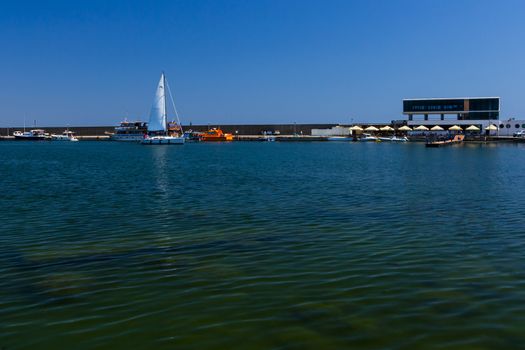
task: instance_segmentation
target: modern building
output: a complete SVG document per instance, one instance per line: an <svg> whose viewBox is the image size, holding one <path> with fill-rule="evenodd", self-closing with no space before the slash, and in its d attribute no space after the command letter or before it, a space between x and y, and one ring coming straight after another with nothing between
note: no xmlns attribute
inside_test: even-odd
<svg viewBox="0 0 525 350"><path fill-rule="evenodd" d="M479 98L441 98L419 99L403 99L403 112L408 118L408 125L426 125L433 124L444 125L487 124L491 121L498 121L500 114L500 101L499 97L483 97Z"/></svg>
<svg viewBox="0 0 525 350"><path fill-rule="evenodd" d="M481 129L483 129L490 124L494 124L498 127L497 131L492 133L502 136L511 136L518 131L525 129L525 121L512 118L504 120L500 119L500 97L468 97L466 98L429 98L407 99L403 99L403 114L407 116L407 124L410 126L424 125L428 127L436 125L446 128L455 125L464 126L475 125Z"/></svg>

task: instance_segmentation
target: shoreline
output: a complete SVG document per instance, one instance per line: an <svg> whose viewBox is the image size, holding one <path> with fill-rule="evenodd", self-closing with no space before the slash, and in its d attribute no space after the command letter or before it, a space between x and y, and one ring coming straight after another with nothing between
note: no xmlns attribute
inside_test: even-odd
<svg viewBox="0 0 525 350"><path fill-rule="evenodd" d="M346 143L359 142L357 141L329 141L327 136L295 135L272 135L275 139L276 142L321 142ZM483 136L479 138L467 138L462 142L467 143L475 144L494 143L525 143L525 138L519 138L504 136L495 136L485 139ZM84 135L76 137L81 141L117 142L122 143L128 142L132 143L135 141L115 141L111 140L109 135ZM266 142L263 139L264 135L236 135L233 140L227 142ZM409 142L414 143L424 143L426 138L417 137L412 137ZM13 136L0 136L0 141L16 141ZM56 141L49 140L41 141L22 141L20 142L58 142Z"/></svg>

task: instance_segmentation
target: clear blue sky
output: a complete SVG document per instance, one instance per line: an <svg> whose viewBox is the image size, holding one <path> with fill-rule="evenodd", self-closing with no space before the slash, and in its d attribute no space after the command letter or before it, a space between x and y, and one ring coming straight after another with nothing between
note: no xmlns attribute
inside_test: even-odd
<svg viewBox="0 0 525 350"><path fill-rule="evenodd" d="M173 91L183 122L222 124L237 123L322 123L358 121L388 121L401 118L402 98L414 97L501 96L502 117L525 118L525 1L441 0L394 1L296 0L69 1L1 1L0 9L0 126L20 126L26 114L29 125L35 118L40 125L113 125L128 114L130 118L147 118L160 72L165 71Z"/></svg>

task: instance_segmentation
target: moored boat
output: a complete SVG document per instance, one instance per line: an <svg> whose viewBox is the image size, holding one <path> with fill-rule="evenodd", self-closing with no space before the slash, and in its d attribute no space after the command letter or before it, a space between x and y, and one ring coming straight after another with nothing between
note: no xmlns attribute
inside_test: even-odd
<svg viewBox="0 0 525 350"><path fill-rule="evenodd" d="M66 130L61 134L52 134L51 136L51 140L54 141L66 141L75 142L80 141L76 137L74 132L67 130Z"/></svg>
<svg viewBox="0 0 525 350"><path fill-rule="evenodd" d="M405 136L401 137L393 136L391 137L379 137L379 140L389 142L407 142L410 140Z"/></svg>
<svg viewBox="0 0 525 350"><path fill-rule="evenodd" d="M435 148L457 144L463 143L464 139L464 135L455 135L453 138L449 139L428 139L425 145L427 147L431 148Z"/></svg>
<svg viewBox="0 0 525 350"><path fill-rule="evenodd" d="M202 134L202 141L233 141L233 135L228 133L224 133L220 128L212 128Z"/></svg>
<svg viewBox="0 0 525 350"><path fill-rule="evenodd" d="M40 129L32 129L34 130L26 131L17 131L13 132L14 139L16 140L37 141L42 141L47 140L50 138L49 134L44 131L46 130Z"/></svg>
<svg viewBox="0 0 525 350"><path fill-rule="evenodd" d="M377 137L370 134L363 133L360 139L360 141L367 142L380 142L381 140Z"/></svg>
<svg viewBox="0 0 525 350"><path fill-rule="evenodd" d="M409 140L407 136L400 137L394 136L389 140L392 142L408 142Z"/></svg>
<svg viewBox="0 0 525 350"><path fill-rule="evenodd" d="M141 143L145 145L183 145L185 140L182 134L182 129L180 125L180 121L177 123L172 122L168 123L166 99L166 88L168 88L164 73L162 73L158 84L147 127L147 133L142 140ZM175 106L173 105L175 112L178 121L178 117Z"/></svg>
<svg viewBox="0 0 525 350"><path fill-rule="evenodd" d="M193 131L194 130L189 130L185 132L184 131L183 137L184 137L186 142L197 142L201 141L201 139L202 133Z"/></svg>
<svg viewBox="0 0 525 350"><path fill-rule="evenodd" d="M140 121L134 121L130 122L124 119L119 126L115 127L115 132L110 134L110 140L115 141L141 141L144 137L147 132L147 123Z"/></svg>
<svg viewBox="0 0 525 350"><path fill-rule="evenodd" d="M275 142L276 140L276 138L273 131L263 131L262 134L262 136L257 139L258 141L269 142Z"/></svg>

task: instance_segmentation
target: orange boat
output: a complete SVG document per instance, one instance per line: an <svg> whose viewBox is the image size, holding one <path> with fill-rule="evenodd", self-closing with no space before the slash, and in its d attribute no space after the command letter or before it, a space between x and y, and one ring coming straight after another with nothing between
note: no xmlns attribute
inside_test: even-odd
<svg viewBox="0 0 525 350"><path fill-rule="evenodd" d="M217 128L213 128L202 134L201 139L203 141L233 141L233 135L228 133L224 133L221 129Z"/></svg>

